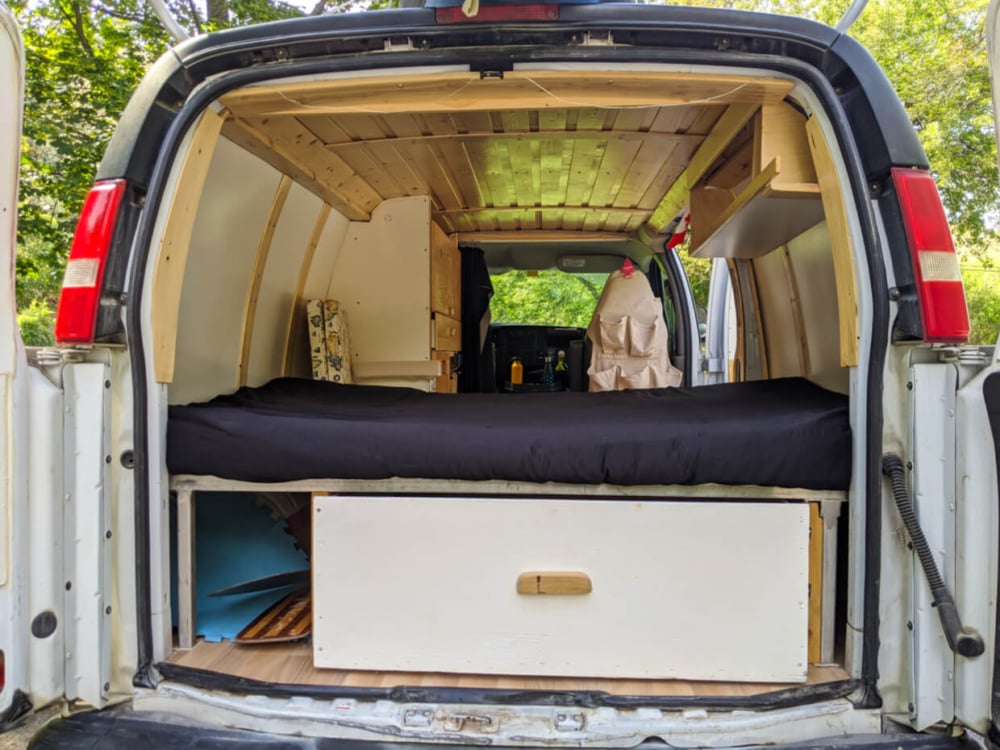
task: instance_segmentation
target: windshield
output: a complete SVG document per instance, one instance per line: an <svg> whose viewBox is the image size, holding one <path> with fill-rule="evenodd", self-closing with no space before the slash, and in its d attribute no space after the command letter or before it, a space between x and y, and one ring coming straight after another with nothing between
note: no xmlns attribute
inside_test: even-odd
<svg viewBox="0 0 1000 750"><path fill-rule="evenodd" d="M514 270L491 276L494 292L490 307L493 322L518 324L585 328L589 323L606 282L607 274L601 273L574 274L556 270L535 271Z"/></svg>

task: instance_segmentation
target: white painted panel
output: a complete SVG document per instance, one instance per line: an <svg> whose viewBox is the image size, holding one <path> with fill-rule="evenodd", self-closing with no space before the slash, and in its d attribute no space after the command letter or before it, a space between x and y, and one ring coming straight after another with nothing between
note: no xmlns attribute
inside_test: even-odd
<svg viewBox="0 0 1000 750"><path fill-rule="evenodd" d="M789 285L783 249L779 249L752 261L756 278L761 320L766 349L769 378L804 376L800 354L800 342L796 327L792 304L793 295Z"/></svg>
<svg viewBox="0 0 1000 750"><path fill-rule="evenodd" d="M4 333L0 338L0 373L7 375L13 374L17 360L16 353L18 334L14 293L15 273L17 202L23 104L24 60L22 45L14 19L5 7L0 6L0 93L0 156L0 267L8 272L0 290L0 328Z"/></svg>
<svg viewBox="0 0 1000 750"><path fill-rule="evenodd" d="M109 367L100 363L79 363L66 366L63 372L65 399L65 488L66 492L65 541L66 589L65 593L66 657L65 666L66 696L99 707L108 699L110 671L110 539L106 536L110 526L110 514L107 505L109 447L108 443L109 401L105 384L110 374Z"/></svg>
<svg viewBox="0 0 1000 750"><path fill-rule="evenodd" d="M955 518L955 403L958 373L951 364L919 364L912 367L911 413L913 417L912 462L912 493L915 512L942 578L950 591L955 591L955 573L954 564L956 523ZM911 682L911 697L914 728L920 731L941 721L951 722L954 710L954 690L953 677L955 658L947 643L924 571L914 550L911 555L912 592L910 621L913 652Z"/></svg>
<svg viewBox="0 0 1000 750"><path fill-rule="evenodd" d="M486 673L789 682L805 679L807 651L808 508L803 504L352 497L327 497L314 500L313 529L314 658L317 667ZM583 596L525 596L515 593L517 576L527 571L581 571L591 576L593 592Z"/></svg>
<svg viewBox="0 0 1000 750"><path fill-rule="evenodd" d="M788 244L789 255L801 304L801 313L809 359L809 379L826 388L846 394L849 388L847 369L840 366L838 302L828 225L824 222L799 236Z"/></svg>
<svg viewBox="0 0 1000 750"><path fill-rule="evenodd" d="M993 669L995 664L997 587L998 532L1000 512L995 446L983 390L987 378L995 379L1000 362L1000 351L995 350L993 362L958 391L956 415L956 474L958 481L956 504L956 582L954 594L964 625L984 636L985 653L976 659L955 659L955 718L984 736L990 727Z"/></svg>
<svg viewBox="0 0 1000 750"><path fill-rule="evenodd" d="M351 222L329 286L328 298L339 300L347 320L353 363L402 362L429 361L431 347L429 242L430 238L430 205L426 195L384 201L372 213L371 222ZM434 380L379 380L366 383L394 384L431 389Z"/></svg>
<svg viewBox="0 0 1000 750"><path fill-rule="evenodd" d="M237 387L244 309L259 243L280 176L276 170L225 139L220 139L205 184L202 201L193 229L190 251L185 271L178 323L175 375L169 390L171 404L203 400L220 393L233 391Z"/></svg>
<svg viewBox="0 0 1000 750"><path fill-rule="evenodd" d="M292 185L274 233L261 284L255 314L253 336L249 358L248 385L259 385L281 375L285 352L289 318L294 304L300 271L322 203L319 198L297 185Z"/></svg>
<svg viewBox="0 0 1000 750"><path fill-rule="evenodd" d="M328 216L310 265L299 304L304 306L307 299L324 299L328 293L331 278L350 223L344 216L335 210L331 210ZM300 377L311 378L311 370L307 328L304 323L299 329L292 331L293 341L288 374Z"/></svg>
<svg viewBox="0 0 1000 750"><path fill-rule="evenodd" d="M48 611L55 617L57 628L46 638L31 638L28 642L31 695L40 706L58 699L63 695L66 617L64 612L65 588L64 557L64 451L63 438L64 404L62 391L37 369L29 368L28 373L28 409L31 427L27 432L28 493L29 562L30 580L28 611L31 618Z"/></svg>

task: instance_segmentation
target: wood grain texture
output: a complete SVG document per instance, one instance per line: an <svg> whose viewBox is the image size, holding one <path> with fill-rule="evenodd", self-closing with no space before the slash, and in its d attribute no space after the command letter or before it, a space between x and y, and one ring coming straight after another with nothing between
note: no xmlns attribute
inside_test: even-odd
<svg viewBox="0 0 1000 750"><path fill-rule="evenodd" d="M821 192L822 204L830 232L838 301L838 314L840 325L840 362L843 367L855 366L858 362L858 318L853 246L843 188L830 147L816 118L812 116L805 126Z"/></svg>
<svg viewBox="0 0 1000 750"><path fill-rule="evenodd" d="M808 657L811 663L819 662L821 658L823 615L823 581L824 527L818 504L812 503L810 507L809 586L809 598L808 602L809 620Z"/></svg>
<svg viewBox="0 0 1000 750"><path fill-rule="evenodd" d="M244 309L238 370L238 387L246 386L258 301L267 262L278 221L281 216L292 182L290 177L283 175L278 184L264 228L260 238Z"/></svg>
<svg viewBox="0 0 1000 750"><path fill-rule="evenodd" d="M229 642L215 643L198 642L191 650L177 650L167 659L168 663L277 684L329 686L346 685L382 687L460 687L512 690L594 690L616 695L670 696L725 696L758 695L800 685L672 680L630 680L587 677L579 678L439 673L427 672L330 670L314 668L312 664L312 645L307 643L294 643L259 645L241 645ZM812 664L809 668L806 684L815 685L848 679L848 674L841 666Z"/></svg>
<svg viewBox="0 0 1000 750"><path fill-rule="evenodd" d="M583 595L591 593L593 587L591 579L586 573L569 571L565 572L545 571L529 571L518 576L516 587L517 593L521 595Z"/></svg>
<svg viewBox="0 0 1000 750"><path fill-rule="evenodd" d="M156 381L160 383L172 383L175 367L176 345L181 292L192 233L205 182L224 119L207 109L195 127L188 150L184 157L168 211L171 219L162 236L156 257L152 295L152 318L154 367Z"/></svg>

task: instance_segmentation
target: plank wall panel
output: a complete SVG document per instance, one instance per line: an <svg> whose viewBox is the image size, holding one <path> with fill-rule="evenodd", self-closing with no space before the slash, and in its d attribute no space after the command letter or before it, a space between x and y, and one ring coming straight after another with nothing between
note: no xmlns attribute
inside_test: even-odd
<svg viewBox="0 0 1000 750"><path fill-rule="evenodd" d="M234 391L237 386L244 308L259 243L280 178L278 172L253 155L226 140L220 140L212 159L192 233L179 306L174 380L169 389L170 403L187 403Z"/></svg>
<svg viewBox="0 0 1000 750"><path fill-rule="evenodd" d="M273 235L257 299L247 373L247 384L252 386L261 385L271 379L282 375L288 320L296 303L295 293L302 265L322 203L317 197L300 186L292 185Z"/></svg>

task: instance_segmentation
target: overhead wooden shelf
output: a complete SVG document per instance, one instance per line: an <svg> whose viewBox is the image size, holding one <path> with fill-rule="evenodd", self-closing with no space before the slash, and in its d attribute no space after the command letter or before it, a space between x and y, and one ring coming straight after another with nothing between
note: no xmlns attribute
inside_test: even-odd
<svg viewBox="0 0 1000 750"><path fill-rule="evenodd" d="M704 258L756 258L780 247L823 220L824 214L820 191L805 130L805 121L798 111L785 104L766 104L753 116L749 131L738 136L718 163L691 189L692 255Z"/></svg>
<svg viewBox="0 0 1000 750"><path fill-rule="evenodd" d="M705 258L752 258L761 256L785 244L821 221L824 215L818 184L807 183L783 184L776 181L779 160L775 159L744 189L732 201L722 214L713 220L709 216L707 236L692 252L693 256Z"/></svg>

